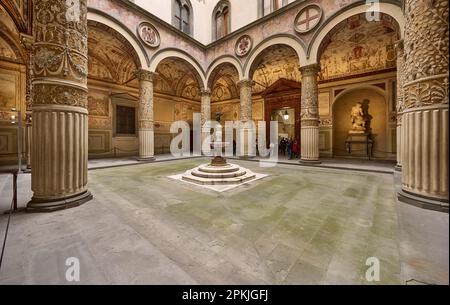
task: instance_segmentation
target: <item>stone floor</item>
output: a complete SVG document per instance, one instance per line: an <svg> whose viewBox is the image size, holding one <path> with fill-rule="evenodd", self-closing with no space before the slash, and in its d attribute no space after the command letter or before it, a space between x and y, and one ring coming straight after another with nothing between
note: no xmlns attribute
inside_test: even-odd
<svg viewBox="0 0 450 305"><path fill-rule="evenodd" d="M257 162L233 161L252 170L269 176L253 184L220 194L171 180L167 176L179 173L205 162L205 159L190 159L89 171L90 189L96 199L80 207L51 214L15 214L12 218L3 266L0 272L0 284L14 283L37 284L65 284L65 259L76 256L81 261L81 283L170 284L370 284L365 278L367 257L377 257L381 264L381 284L403 284L409 280L448 284L448 215L398 204L395 197L394 176L386 174L303 167L285 164L272 168L259 168ZM31 195L29 175L20 175L19 204L24 205ZM7 194L10 187L8 177L0 175L0 207L4 209L10 200ZM7 216L0 217L0 232L3 239Z"/></svg>

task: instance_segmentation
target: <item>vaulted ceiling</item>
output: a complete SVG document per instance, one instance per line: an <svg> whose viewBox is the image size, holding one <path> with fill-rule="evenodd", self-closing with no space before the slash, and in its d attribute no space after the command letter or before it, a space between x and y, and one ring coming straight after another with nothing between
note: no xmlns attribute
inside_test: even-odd
<svg viewBox="0 0 450 305"><path fill-rule="evenodd" d="M239 98L239 91L237 85L239 79L238 72L234 66L230 64L222 64L214 70L211 74L208 86L211 88L212 94L212 102L222 101L234 99Z"/></svg>
<svg viewBox="0 0 450 305"><path fill-rule="evenodd" d="M134 77L135 72L139 66L137 56L133 48L125 38L111 28L95 22L89 21L89 42L88 46L89 50L89 77L114 82L120 84L125 84Z"/></svg>
<svg viewBox="0 0 450 305"><path fill-rule="evenodd" d="M278 80L282 78L298 82L301 82L300 64L299 59L294 49L288 46L282 45L276 45L269 47L260 54L253 65L251 71L255 85L253 89L253 93L258 93L263 91L269 87Z"/></svg>
<svg viewBox="0 0 450 305"><path fill-rule="evenodd" d="M155 82L155 92L181 97L188 99L200 101L201 97L201 81L195 69L188 63L183 60L175 58L166 58L158 66L156 71L157 75Z"/></svg>
<svg viewBox="0 0 450 305"><path fill-rule="evenodd" d="M320 77L323 80L349 76L359 74L396 67L396 54L394 48L394 44L399 38L399 27L396 21L392 17L381 13L379 21L368 21L365 14L361 14L353 16L343 21L337 25L327 34L322 43L319 50L321 66L322 71Z"/></svg>

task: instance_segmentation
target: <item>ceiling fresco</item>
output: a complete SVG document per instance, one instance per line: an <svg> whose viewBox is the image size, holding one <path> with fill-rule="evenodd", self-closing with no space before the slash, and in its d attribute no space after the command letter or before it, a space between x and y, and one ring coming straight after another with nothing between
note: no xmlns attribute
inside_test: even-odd
<svg viewBox="0 0 450 305"><path fill-rule="evenodd" d="M121 84L125 84L133 78L138 66L138 60L133 48L122 36L110 28L94 22L89 22L89 77L97 79L104 80Z"/></svg>
<svg viewBox="0 0 450 305"><path fill-rule="evenodd" d="M239 79L238 72L235 67L230 64L222 64L213 71L210 77L209 87L212 88L212 94L211 98L212 102L215 102L229 100L239 98L239 91L237 85Z"/></svg>
<svg viewBox="0 0 450 305"><path fill-rule="evenodd" d="M269 87L278 80L282 78L298 82L302 81L301 80L300 66L299 59L294 49L290 47L282 45L274 45L263 51L256 61L252 68L253 76L255 83L253 90L254 93L260 93Z"/></svg>
<svg viewBox="0 0 450 305"><path fill-rule="evenodd" d="M13 21L7 12L0 5L0 58L3 58L15 61L21 61L23 56L20 44L20 35Z"/></svg>
<svg viewBox="0 0 450 305"><path fill-rule="evenodd" d="M176 58L166 58L158 66L156 72L157 72L157 76L154 82L154 88L155 92L181 97L192 100L200 101L201 97L201 92L197 74L194 68L184 61Z"/></svg>
<svg viewBox="0 0 450 305"><path fill-rule="evenodd" d="M394 48L394 44L399 38L399 32L398 25L392 17L384 14L380 15L380 21L376 22L368 22L364 14L360 14L347 19L339 24L325 37L320 49L321 59L320 58L321 68L320 79L325 80L391 68L396 67L396 57Z"/></svg>

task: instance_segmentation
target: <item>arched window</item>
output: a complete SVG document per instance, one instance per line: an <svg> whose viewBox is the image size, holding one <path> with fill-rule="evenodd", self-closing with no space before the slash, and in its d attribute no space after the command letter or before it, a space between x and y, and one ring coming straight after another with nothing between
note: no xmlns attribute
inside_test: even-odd
<svg viewBox="0 0 450 305"><path fill-rule="evenodd" d="M267 15L275 11L288 4L288 0L259 0L258 13L259 17L262 17Z"/></svg>
<svg viewBox="0 0 450 305"><path fill-rule="evenodd" d="M223 1L219 2L215 8L213 14L213 40L219 39L223 37L231 32L231 26L230 5L229 1Z"/></svg>
<svg viewBox="0 0 450 305"><path fill-rule="evenodd" d="M178 29L189 35L193 32L192 29L193 20L192 19L192 8L191 3L187 0L173 0L172 5L173 17L172 24Z"/></svg>

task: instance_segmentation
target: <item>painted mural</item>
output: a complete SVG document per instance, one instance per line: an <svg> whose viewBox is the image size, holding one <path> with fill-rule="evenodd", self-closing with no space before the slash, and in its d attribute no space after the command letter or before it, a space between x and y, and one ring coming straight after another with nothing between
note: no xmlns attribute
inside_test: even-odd
<svg viewBox="0 0 450 305"><path fill-rule="evenodd" d="M324 80L338 78L386 69L393 68L396 66L396 57L394 49L394 44L398 39L399 33L396 25L391 17L381 13L381 20L377 22L368 22L363 14L352 17L342 22L333 29L326 37L321 47L322 52L321 61L321 73L320 78Z"/></svg>
<svg viewBox="0 0 450 305"><path fill-rule="evenodd" d="M89 114L92 116L105 116L105 117L109 116L109 98L107 95L90 91L88 97L88 106Z"/></svg>
<svg viewBox="0 0 450 305"><path fill-rule="evenodd" d="M276 45L266 49L262 54L259 61L257 61L253 68L254 70L253 79L255 83L253 90L254 93L260 93L282 78L298 82L301 82L300 64L299 59L296 53L291 47Z"/></svg>
<svg viewBox="0 0 450 305"><path fill-rule="evenodd" d="M16 105L16 86L18 85L16 80L16 76L11 74L6 74L0 73L0 109L5 109L9 110Z"/></svg>

